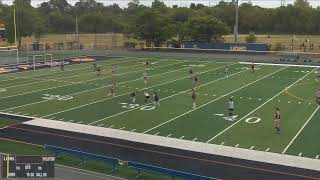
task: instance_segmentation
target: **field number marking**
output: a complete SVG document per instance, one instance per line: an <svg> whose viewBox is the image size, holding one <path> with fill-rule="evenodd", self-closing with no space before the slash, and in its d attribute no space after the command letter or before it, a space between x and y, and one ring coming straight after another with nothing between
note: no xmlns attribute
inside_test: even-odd
<svg viewBox="0 0 320 180"><path fill-rule="evenodd" d="M122 105L121 107L124 108L128 109L132 109L140 107L140 110L143 111L147 111L155 109L155 107L153 106L140 106L140 104L136 104L122 103L118 103Z"/></svg>
<svg viewBox="0 0 320 180"><path fill-rule="evenodd" d="M63 96L61 95L44 94L43 93L43 97L41 98L48 100L53 100L64 101L73 99L73 97L68 95Z"/></svg>
<svg viewBox="0 0 320 180"><path fill-rule="evenodd" d="M228 121L235 121L237 119L238 115L230 116L225 116L225 114L213 114L213 115L222 117L224 119ZM260 122L262 119L258 117L250 117L246 119L245 118L245 122L250 124L254 124Z"/></svg>

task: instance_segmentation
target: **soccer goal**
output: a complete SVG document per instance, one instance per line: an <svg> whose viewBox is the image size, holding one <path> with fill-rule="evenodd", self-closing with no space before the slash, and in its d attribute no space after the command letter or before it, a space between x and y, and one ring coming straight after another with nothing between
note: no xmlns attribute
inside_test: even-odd
<svg viewBox="0 0 320 180"><path fill-rule="evenodd" d="M0 64L19 64L19 50L17 49L12 49L5 47L7 48L0 48Z"/></svg>
<svg viewBox="0 0 320 180"><path fill-rule="evenodd" d="M27 58L27 62L29 66L29 71L32 68L34 70L42 68L48 67L52 68L53 66L53 55L51 54L38 54L34 55L28 55Z"/></svg>

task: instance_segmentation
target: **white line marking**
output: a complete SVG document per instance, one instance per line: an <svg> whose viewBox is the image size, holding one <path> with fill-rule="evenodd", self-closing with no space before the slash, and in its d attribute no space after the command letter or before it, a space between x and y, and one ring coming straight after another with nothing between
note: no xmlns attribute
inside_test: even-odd
<svg viewBox="0 0 320 180"><path fill-rule="evenodd" d="M193 141L195 141L199 138L194 138Z"/></svg>
<svg viewBox="0 0 320 180"><path fill-rule="evenodd" d="M69 120L68 122L73 122L73 120Z"/></svg>
<svg viewBox="0 0 320 180"><path fill-rule="evenodd" d="M269 148L267 148L266 151L267 152L271 149Z"/></svg>
<svg viewBox="0 0 320 180"><path fill-rule="evenodd" d="M182 136L178 139L183 139L185 137L183 136Z"/></svg>
<svg viewBox="0 0 320 180"><path fill-rule="evenodd" d="M103 124L101 124L97 126L99 126L100 127L105 125Z"/></svg>
<svg viewBox="0 0 320 180"><path fill-rule="evenodd" d="M100 89L107 88L105 87L110 87L110 85L106 85L108 86L103 86L95 88L89 89L83 91L75 92L77 93L65 94L71 96L73 95L76 95L88 92L93 91ZM44 102L51 101L49 100L44 100L36 102L35 102L14 107L2 110L3 111L5 111L18 108L27 106L37 104ZM149 77L152 77L161 76L161 75L170 73L178 71L185 69L186 68L180 68L182 69L178 69L170 71L169 71L162 73L151 76ZM90 105L96 103L104 101L115 98L113 97L114 98L108 98L97 101L83 105L84 106ZM51 116L52 115L57 114L71 110L75 109L73 108L63 111L57 112L44 116L45 117ZM124 83L138 81L142 79L140 78L137 79L125 81L119 83L117 84L122 84ZM128 91L127 93L121 94L115 97L124 96L122 95L127 95ZM171 82L165 82L167 83L162 83L164 84L169 83ZM83 106L79 106L79 108L81 107ZM163 84L158 84L161 85ZM57 85L56 88L58 87ZM47 89L42 89L45 90ZM178 78L177 80L179 80ZM85 82L84 80L83 82ZM156 86L158 86L157 84ZM60 87L62 87L61 85Z"/></svg>
<svg viewBox="0 0 320 180"><path fill-rule="evenodd" d="M302 153L299 153L299 157L301 157Z"/></svg>
<svg viewBox="0 0 320 180"><path fill-rule="evenodd" d="M291 103L291 101L288 101L288 103Z"/></svg>
<svg viewBox="0 0 320 180"><path fill-rule="evenodd" d="M282 154L284 154L296 139L308 123L319 109L320 107L319 105L311 115L309 118L300 129L298 132L286 147L282 152Z"/></svg>
<svg viewBox="0 0 320 180"><path fill-rule="evenodd" d="M130 131L134 132L137 131L135 130L137 129L134 129Z"/></svg>
<svg viewBox="0 0 320 180"><path fill-rule="evenodd" d="M255 147L253 146L249 149L251 150Z"/></svg>
<svg viewBox="0 0 320 180"><path fill-rule="evenodd" d="M275 98L284 92L288 89L293 86L307 76L312 72L316 70L318 68L316 68L309 73L305 75L293 83L289 86L285 88L281 91L265 102L252 111L250 112L239 120L234 123L213 137L207 141L207 143L211 142L213 140L231 128L253 113Z"/></svg>
<svg viewBox="0 0 320 180"><path fill-rule="evenodd" d="M167 135L167 137L171 137L172 134L168 134L170 135Z"/></svg>
<svg viewBox="0 0 320 180"><path fill-rule="evenodd" d="M236 144L235 147L236 148L240 145L238 144Z"/></svg>
<svg viewBox="0 0 320 180"><path fill-rule="evenodd" d="M121 127L120 130L125 129L125 127Z"/></svg>
<svg viewBox="0 0 320 180"><path fill-rule="evenodd" d="M153 135L157 135L161 132L158 132Z"/></svg>
<svg viewBox="0 0 320 180"><path fill-rule="evenodd" d="M76 122L79 124L80 124L84 121L78 121L80 122Z"/></svg>
<svg viewBox="0 0 320 180"><path fill-rule="evenodd" d="M224 145L225 142L223 142L219 145Z"/></svg>
<svg viewBox="0 0 320 180"><path fill-rule="evenodd" d="M111 126L108 127L110 128L115 127L113 126L115 125L111 125Z"/></svg>
<svg viewBox="0 0 320 180"><path fill-rule="evenodd" d="M284 67L270 74L256 80L241 87L226 94L222 95L219 97L204 104L193 109L171 119L160 124L145 131L144 133L146 133L152 130L162 126L170 122L175 120L176 119L181 117L194 111L207 105L211 104L211 103L216 101L233 93L238 91L251 85L265 78L282 70L288 67ZM249 70L244 70L247 71Z"/></svg>
<svg viewBox="0 0 320 180"><path fill-rule="evenodd" d="M318 156L317 154L316 159L319 159L319 155Z"/></svg>
<svg viewBox="0 0 320 180"><path fill-rule="evenodd" d="M90 123L87 125L91 125L114 117L131 111L142 108L143 107L147 106L153 103L149 103L142 106L140 106L136 108L129 109L125 111L123 111L119 113L106 117L102 119L97 120ZM180 92L166 97L161 99L162 100L168 99L183 93L185 93L189 91L189 89ZM227 77L224 77L217 79L201 85L199 87L205 86L209 84L213 83L222 79L224 79ZM245 71L242 71L235 73L229 76L229 77L236 74ZM218 68L210 70L211 71L223 68L224 67L219 67L221 68ZM187 77L180 78L180 79L184 79L190 76L185 76ZM76 109L80 107L76 107L72 109ZM84 105L82 106L86 106L88 105ZM175 81L177 81L176 80L172 80ZM168 83L171 81L167 82ZM207 72L206 70L205 72ZM199 72L198 74L200 74ZM166 84L165 82L164 84ZM160 83L159 85L161 85ZM158 86L157 84L156 86ZM154 85L153 87L155 87ZM54 115L53 113L52 115ZM48 116L50 116L49 114ZM126 94L127 96L127 93Z"/></svg>

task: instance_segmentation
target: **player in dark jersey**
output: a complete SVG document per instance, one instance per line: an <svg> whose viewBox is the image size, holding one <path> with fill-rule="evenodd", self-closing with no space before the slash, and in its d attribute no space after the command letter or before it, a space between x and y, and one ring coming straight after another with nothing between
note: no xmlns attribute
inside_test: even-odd
<svg viewBox="0 0 320 180"><path fill-rule="evenodd" d="M150 64L147 60L145 63L145 69L148 70L149 70L149 66Z"/></svg>
<svg viewBox="0 0 320 180"><path fill-rule="evenodd" d="M64 71L64 68L65 64L63 59L61 59L60 65L61 71Z"/></svg>
<svg viewBox="0 0 320 180"><path fill-rule="evenodd" d="M132 103L134 103L136 99L136 91L132 91L134 92L130 93L130 95Z"/></svg>
<svg viewBox="0 0 320 180"><path fill-rule="evenodd" d="M196 94L195 89L192 88L192 94L191 94L193 105L193 106L191 107L196 108Z"/></svg>
<svg viewBox="0 0 320 180"><path fill-rule="evenodd" d="M280 122L281 116L280 109L277 107L276 109L274 121L274 126L278 134L280 133Z"/></svg>
<svg viewBox="0 0 320 180"><path fill-rule="evenodd" d="M98 63L96 66L96 68L97 76L101 76L101 67Z"/></svg>
<svg viewBox="0 0 320 180"><path fill-rule="evenodd" d="M150 100L150 96L149 93L145 92L144 91L145 99L145 104L147 104L151 102Z"/></svg>
<svg viewBox="0 0 320 180"><path fill-rule="evenodd" d="M316 102L319 106L320 104L320 88L319 88L316 93Z"/></svg>
<svg viewBox="0 0 320 180"><path fill-rule="evenodd" d="M200 81L198 75L195 75L194 80L194 87L199 87L200 85Z"/></svg>
<svg viewBox="0 0 320 180"><path fill-rule="evenodd" d="M252 73L256 72L255 71L255 66L253 62L251 66Z"/></svg>
<svg viewBox="0 0 320 180"><path fill-rule="evenodd" d="M154 105L155 107L159 106L160 108L160 100L158 95L155 91L154 93Z"/></svg>

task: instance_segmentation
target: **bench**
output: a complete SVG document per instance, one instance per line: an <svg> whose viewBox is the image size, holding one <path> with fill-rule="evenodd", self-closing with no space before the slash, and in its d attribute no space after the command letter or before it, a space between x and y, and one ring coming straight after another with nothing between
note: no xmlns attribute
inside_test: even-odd
<svg viewBox="0 0 320 180"><path fill-rule="evenodd" d="M128 161L128 167L134 169L138 171L138 173L137 177L139 177L141 175L141 171L145 171L149 172L158 173L169 176L171 176L174 180L176 176L177 177L193 180L216 180L216 178L209 177L193 174L175 170L164 168L156 166L149 165L135 162Z"/></svg>
<svg viewBox="0 0 320 180"><path fill-rule="evenodd" d="M115 158L110 157L96 154L86 152L78 150L70 149L56 146L50 145L45 145L45 148L49 151L54 152L56 155L57 157L58 153L60 153L67 154L78 157L82 158L83 160L85 159L89 159L96 160L112 164L112 172L114 172L115 171L118 164L119 164L119 160Z"/></svg>

